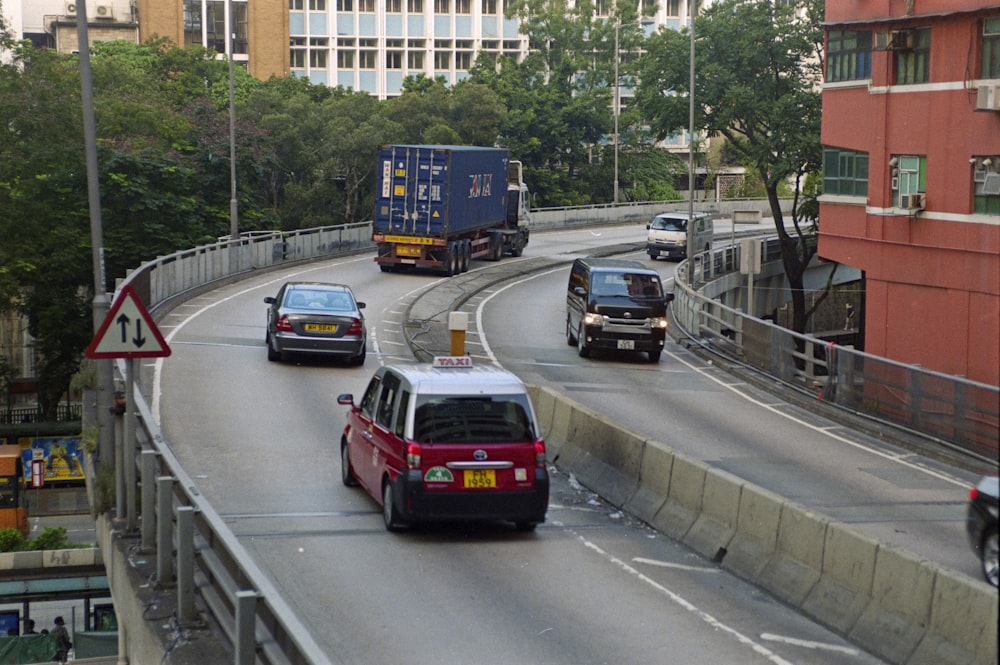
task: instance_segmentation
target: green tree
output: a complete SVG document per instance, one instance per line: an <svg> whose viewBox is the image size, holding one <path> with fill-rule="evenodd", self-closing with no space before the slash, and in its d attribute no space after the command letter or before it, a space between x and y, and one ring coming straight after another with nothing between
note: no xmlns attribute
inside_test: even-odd
<svg viewBox="0 0 1000 665"><path fill-rule="evenodd" d="M821 167L820 126L821 101L820 90L823 0L799 0L793 3L761 2L754 0L720 0L695 20L695 129L724 136L729 143L727 149L763 183L781 244L782 258L793 300L793 330L804 332L807 319L803 275L816 251L814 232L816 206L800 199L800 179ZM636 100L657 136L664 137L687 127L689 108L689 33L663 30L648 41ZM779 199L779 188L791 178L795 183L795 205L791 215L793 234L787 230Z"/></svg>

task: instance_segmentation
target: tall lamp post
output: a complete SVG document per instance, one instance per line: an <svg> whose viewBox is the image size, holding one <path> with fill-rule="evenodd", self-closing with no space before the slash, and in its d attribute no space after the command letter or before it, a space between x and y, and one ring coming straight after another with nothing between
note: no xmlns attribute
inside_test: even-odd
<svg viewBox="0 0 1000 665"><path fill-rule="evenodd" d="M615 36L614 79L615 77L613 104L614 128L614 172L613 195L613 204L619 203L619 123L620 101L620 88L619 65L620 61L619 40L620 25L621 24L616 5L615 8Z"/></svg>
<svg viewBox="0 0 1000 665"><path fill-rule="evenodd" d="M695 156L694 141L694 128L695 106L694 96L695 76L695 10L696 0L689 0L690 20L689 32L690 36L689 89L689 175L688 208L687 259L687 275L688 285L693 289L695 272L694 266L695 236L693 232L694 206L694 160Z"/></svg>
<svg viewBox="0 0 1000 665"><path fill-rule="evenodd" d="M238 212L238 204L236 184L236 162L234 84L234 49L233 42L234 36L232 22L232 11L231 0L226 0L225 7L226 52L228 61L229 73L229 121L230 143L230 170L231 188L230 211L230 239L236 241L239 237Z"/></svg>

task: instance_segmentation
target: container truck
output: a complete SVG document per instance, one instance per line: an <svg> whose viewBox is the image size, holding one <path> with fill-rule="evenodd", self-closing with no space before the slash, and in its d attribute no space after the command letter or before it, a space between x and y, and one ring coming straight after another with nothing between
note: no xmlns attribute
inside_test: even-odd
<svg viewBox="0 0 1000 665"><path fill-rule="evenodd" d="M520 161L511 161L507 149L480 147L436 145L390 145L381 147L378 156L373 240L377 246L376 261L383 272L422 268L452 276L467 271L472 258L497 261L505 254L520 256L529 238L528 188L524 185Z"/></svg>

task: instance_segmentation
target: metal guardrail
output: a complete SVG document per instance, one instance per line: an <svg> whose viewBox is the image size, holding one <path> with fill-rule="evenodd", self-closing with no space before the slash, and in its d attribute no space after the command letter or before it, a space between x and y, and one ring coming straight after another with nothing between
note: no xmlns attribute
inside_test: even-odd
<svg viewBox="0 0 1000 665"><path fill-rule="evenodd" d="M36 407L23 407L0 410L0 425L44 423L53 422L43 411ZM82 406L78 404L62 404L57 406L55 418L55 422L67 422L80 421L82 417Z"/></svg>
<svg viewBox="0 0 1000 665"><path fill-rule="evenodd" d="M813 392L821 400L865 416L887 422L937 440L996 466L1000 439L1000 388L875 356L813 336L800 334L721 303L717 298L705 295L706 286L715 281L738 278L740 247L735 246L695 255L695 285L688 284L686 263L678 265L673 311L679 325L688 335L703 341L716 351L766 373L791 386ZM777 236L762 239L762 263L781 261Z"/></svg>

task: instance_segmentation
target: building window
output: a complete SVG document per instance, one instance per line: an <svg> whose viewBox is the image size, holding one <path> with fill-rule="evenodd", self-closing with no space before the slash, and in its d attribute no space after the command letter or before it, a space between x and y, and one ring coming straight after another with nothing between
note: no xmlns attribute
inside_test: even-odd
<svg viewBox="0 0 1000 665"><path fill-rule="evenodd" d="M377 51L362 50L358 54L358 68L370 70L376 69L377 55Z"/></svg>
<svg viewBox="0 0 1000 665"><path fill-rule="evenodd" d="M455 10L456 14L462 14L464 15L471 14L471 0L455 0Z"/></svg>
<svg viewBox="0 0 1000 665"><path fill-rule="evenodd" d="M921 28L912 31L911 42L908 48L899 48L893 51L895 55L896 73L896 84L903 85L925 83L929 81L929 74L930 44L931 32L929 28Z"/></svg>
<svg viewBox="0 0 1000 665"><path fill-rule="evenodd" d="M483 15L497 15L497 4L496 0L482 0L482 11Z"/></svg>
<svg viewBox="0 0 1000 665"><path fill-rule="evenodd" d="M337 55L337 65L338 69L344 69L349 70L354 68L355 58L355 52L352 50L338 50Z"/></svg>
<svg viewBox="0 0 1000 665"><path fill-rule="evenodd" d="M425 53L422 51L407 51L407 66L409 70L424 70L424 59Z"/></svg>
<svg viewBox="0 0 1000 665"><path fill-rule="evenodd" d="M473 51L460 51L456 53L456 69L461 70L469 70L472 68L473 60Z"/></svg>
<svg viewBox="0 0 1000 665"><path fill-rule="evenodd" d="M403 53L399 51L387 51L386 56L386 69L402 69L402 65Z"/></svg>
<svg viewBox="0 0 1000 665"><path fill-rule="evenodd" d="M990 156L977 156L973 158L974 204L974 213L1000 215L1000 154Z"/></svg>
<svg viewBox="0 0 1000 665"><path fill-rule="evenodd" d="M980 78L1000 78L1000 17L993 17L985 20L984 25L982 49L982 58Z"/></svg>
<svg viewBox="0 0 1000 665"><path fill-rule="evenodd" d="M665 11L665 15L668 17L680 17L680 0L666 0L664 3Z"/></svg>
<svg viewBox="0 0 1000 665"><path fill-rule="evenodd" d="M871 32L832 30L828 32L827 45L827 81L838 81L865 80L871 78Z"/></svg>
<svg viewBox="0 0 1000 665"><path fill-rule="evenodd" d="M596 0L595 5L595 15L601 17L609 17L611 12L611 0Z"/></svg>
<svg viewBox="0 0 1000 665"><path fill-rule="evenodd" d="M305 68L305 59L306 51L303 49L292 49L290 52L290 66L293 68Z"/></svg>
<svg viewBox="0 0 1000 665"><path fill-rule="evenodd" d="M360 12L365 13L375 13L375 0L358 0L358 8Z"/></svg>
<svg viewBox="0 0 1000 665"><path fill-rule="evenodd" d="M855 196L867 196L868 172L868 153L830 148L824 148L823 153L823 194Z"/></svg>
<svg viewBox="0 0 1000 665"><path fill-rule="evenodd" d="M326 11L326 0L309 0L309 7L310 11L314 11L321 12Z"/></svg>
<svg viewBox="0 0 1000 665"><path fill-rule="evenodd" d="M313 49L309 51L310 57L310 67L316 69L325 69L327 66L328 51L326 50Z"/></svg>
<svg viewBox="0 0 1000 665"><path fill-rule="evenodd" d="M910 207L906 205L909 195L926 192L926 156L906 155L895 155L890 161L892 172L892 180L891 185L893 198L892 205L900 207Z"/></svg>
<svg viewBox="0 0 1000 665"><path fill-rule="evenodd" d="M407 11L412 14L422 14L424 10L423 5L423 0L407 0Z"/></svg>
<svg viewBox="0 0 1000 665"><path fill-rule="evenodd" d="M434 12L437 14L451 14L450 0L434 0Z"/></svg>
<svg viewBox="0 0 1000 665"><path fill-rule="evenodd" d="M337 0L337 11L342 12L353 12L353 0Z"/></svg>
<svg viewBox="0 0 1000 665"><path fill-rule="evenodd" d="M302 11L304 8L304 0L289 0L289 9L292 11Z"/></svg>
<svg viewBox="0 0 1000 665"><path fill-rule="evenodd" d="M386 0L386 11L389 13L402 13L402 0Z"/></svg>
<svg viewBox="0 0 1000 665"><path fill-rule="evenodd" d="M436 51L434 54L434 68L439 71L450 70L451 66L451 53L446 51Z"/></svg>

